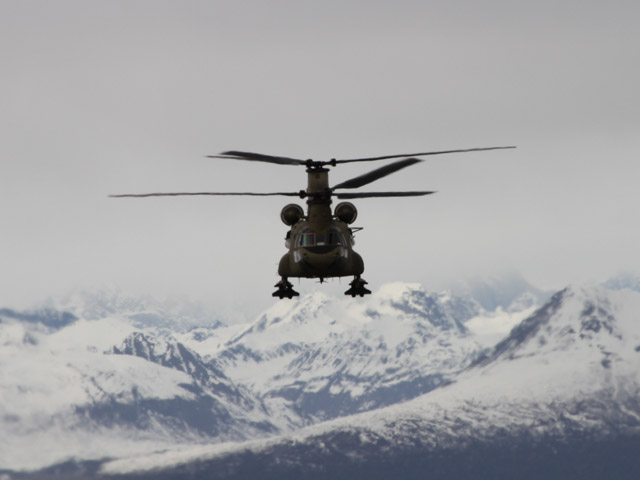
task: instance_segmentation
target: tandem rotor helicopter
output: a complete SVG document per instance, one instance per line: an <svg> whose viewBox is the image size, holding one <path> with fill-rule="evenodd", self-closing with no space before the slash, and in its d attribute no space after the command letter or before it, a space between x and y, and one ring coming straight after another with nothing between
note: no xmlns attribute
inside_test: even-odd
<svg viewBox="0 0 640 480"><path fill-rule="evenodd" d="M280 260L278 270L281 280L274 286L278 288L272 295L281 299L300 295L293 288L289 278L318 278L321 283L328 278L354 276L346 295L362 297L372 292L365 287L367 283L361 276L364 271L364 264L361 256L353 250L354 233L361 229L349 227L357 218L357 208L351 202L340 202L331 211L332 197L343 200L378 197L414 197L437 193L428 191L343 192L339 190L357 189L423 160L414 157L433 155L514 148L510 146L388 155L375 157L321 161L307 160L239 151L225 151L218 155L206 156L210 158L265 162L282 165L306 166L307 178L307 189L296 192L277 192L267 193L245 192L197 192L132 194L109 195L112 197L197 196L284 196L306 198L307 213L297 204L287 204L281 211L281 219L290 229L285 236L285 244L288 251ZM330 187L328 178L329 168L339 164L385 160L394 158L401 159L377 169Z"/></svg>

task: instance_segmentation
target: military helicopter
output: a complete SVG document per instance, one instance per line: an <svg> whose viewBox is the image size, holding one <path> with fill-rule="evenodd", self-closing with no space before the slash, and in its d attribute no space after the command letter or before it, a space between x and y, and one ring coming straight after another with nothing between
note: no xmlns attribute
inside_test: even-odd
<svg viewBox="0 0 640 480"><path fill-rule="evenodd" d="M113 197L195 196L284 196L306 198L307 213L297 204L287 204L281 211L281 219L290 229L285 236L285 245L288 251L280 260L278 270L281 280L275 285L277 289L272 295L281 299L300 295L293 288L289 278L318 278L321 283L328 278L354 276L346 295L362 297L372 292L364 286L368 284L361 276L364 271L364 263L361 256L353 250L354 233L362 228L349 227L357 219L357 208L350 202L340 202L331 211L332 197L344 200L378 197L411 197L429 195L437 192L428 191L345 192L339 191L358 188L422 161L416 157L432 155L515 148L511 146L507 146L389 155L374 157L317 161L239 151L225 151L218 155L206 156L212 158L265 162L281 165L306 166L307 178L307 189L296 192L277 192L267 193L245 192L194 192L109 195ZM395 158L401 159L377 169L329 187L328 168L347 163L387 160Z"/></svg>

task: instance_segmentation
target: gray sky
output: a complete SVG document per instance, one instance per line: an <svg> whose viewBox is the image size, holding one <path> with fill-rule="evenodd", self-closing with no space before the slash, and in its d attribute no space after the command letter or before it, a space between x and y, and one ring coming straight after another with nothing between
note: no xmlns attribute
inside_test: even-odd
<svg viewBox="0 0 640 480"><path fill-rule="evenodd" d="M418 199L359 200L357 249L366 261L365 277L374 288L387 281L415 281L436 288L452 280L515 269L541 288L559 288L568 283L602 279L621 270L640 271L639 179L640 123L640 3L633 1L299 1L0 1L1 106L0 111L0 304L18 306L77 287L109 284L132 292L185 294L251 316L270 304L286 228L278 218L286 199L221 198L109 199L107 194L164 191L285 191L305 188L304 169L203 158L230 148L305 158L357 157L419 151L517 144L514 150L439 156L377 182L371 190L434 189L439 194ZM331 172L334 184L380 165L345 165ZM300 290L345 291L347 282L321 287L305 279Z"/></svg>

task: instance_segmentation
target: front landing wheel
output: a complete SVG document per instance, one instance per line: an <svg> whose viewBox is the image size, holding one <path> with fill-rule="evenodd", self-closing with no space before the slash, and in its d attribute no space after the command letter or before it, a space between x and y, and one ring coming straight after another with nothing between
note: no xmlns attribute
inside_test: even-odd
<svg viewBox="0 0 640 480"><path fill-rule="evenodd" d="M283 277L281 281L274 285L278 289L271 295L280 299L286 298L290 299L295 296L299 296L299 293L294 290L292 284L288 281L286 277Z"/></svg>

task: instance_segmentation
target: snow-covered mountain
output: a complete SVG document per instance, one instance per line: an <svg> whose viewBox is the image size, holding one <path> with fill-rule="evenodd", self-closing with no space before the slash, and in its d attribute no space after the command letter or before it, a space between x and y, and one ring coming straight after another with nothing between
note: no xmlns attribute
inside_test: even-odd
<svg viewBox="0 0 640 480"><path fill-rule="evenodd" d="M182 307L148 298L135 299L114 291L78 293L44 303L46 308L30 313L7 310L0 311L0 393L0 428L9 433L0 444L0 466L37 467L72 457L87 458L153 450L171 445L246 439L288 431L317 421L388 405L420 395L445 382L479 356L482 347L462 322L482 311L475 301L425 291L419 285L391 284L364 301L356 302L316 293L291 302L277 302L252 324L227 326L193 306ZM30 445L38 445L35 456Z"/></svg>
<svg viewBox="0 0 640 480"><path fill-rule="evenodd" d="M396 283L387 285L366 301L354 302L347 299L333 299L319 292L304 297L297 302L280 302L268 310L255 322L230 340L210 358L232 378L250 387L275 409L279 407L291 409L306 424L372 409L409 399L429 391L445 382L473 361L483 348L465 328L463 321L479 312L478 306L473 302L443 294L428 293L418 285Z"/></svg>
<svg viewBox="0 0 640 480"><path fill-rule="evenodd" d="M0 467L31 468L53 463L69 457L99 458L109 451L109 455L160 448L182 442L240 440L278 432L261 402L254 394L234 382L180 343L138 331L127 317L110 316L96 321L49 310L27 313L2 310L0 314L0 432Z"/></svg>
<svg viewBox="0 0 640 480"><path fill-rule="evenodd" d="M102 474L127 474L137 472L136 478L174 478L181 473L189 472L189 478L380 478L527 478L636 479L640 474L640 461L637 452L640 447L640 294L629 290L617 292L600 288L568 288L552 296L549 302L520 324L501 342L458 375L454 381L410 401L371 411L322 423L279 437L245 443L210 446L113 461L102 466ZM153 468L153 475L143 473Z"/></svg>
<svg viewBox="0 0 640 480"><path fill-rule="evenodd" d="M640 292L596 288L563 290L537 311L532 304L520 311L486 310L474 298L428 292L417 284L388 284L366 299L333 298L319 292L291 301L277 302L251 324L224 326L214 316L190 316L177 306L172 310L147 300L118 307L119 298L93 303L79 299L49 304L49 309L31 313L0 310L0 430L0 469L35 469L71 460L67 467L97 468L104 462L103 472L128 472L167 465L167 477L180 477L184 467L195 478L214 478L211 469L233 478L310 478L314 470L319 477L354 478L366 472L373 478L386 478L384 472L404 470L408 479L424 459L439 459L442 472L460 463L458 453L476 447L490 456L506 450L550 445L557 451L574 439L596 438L616 442L624 432L633 444L640 414L638 398ZM139 312L160 314L158 322L139 322ZM170 330L172 311L180 320L175 331ZM52 305L68 305L70 312L52 310ZM48 472L67 471L59 466Z"/></svg>
<svg viewBox="0 0 640 480"><path fill-rule="evenodd" d="M508 312L517 312L535 306L539 306L546 302L553 293L541 290L533 286L518 273L512 272L507 274L488 277L474 278L459 282L449 288L456 296L473 299L486 311L494 311L498 309Z"/></svg>

